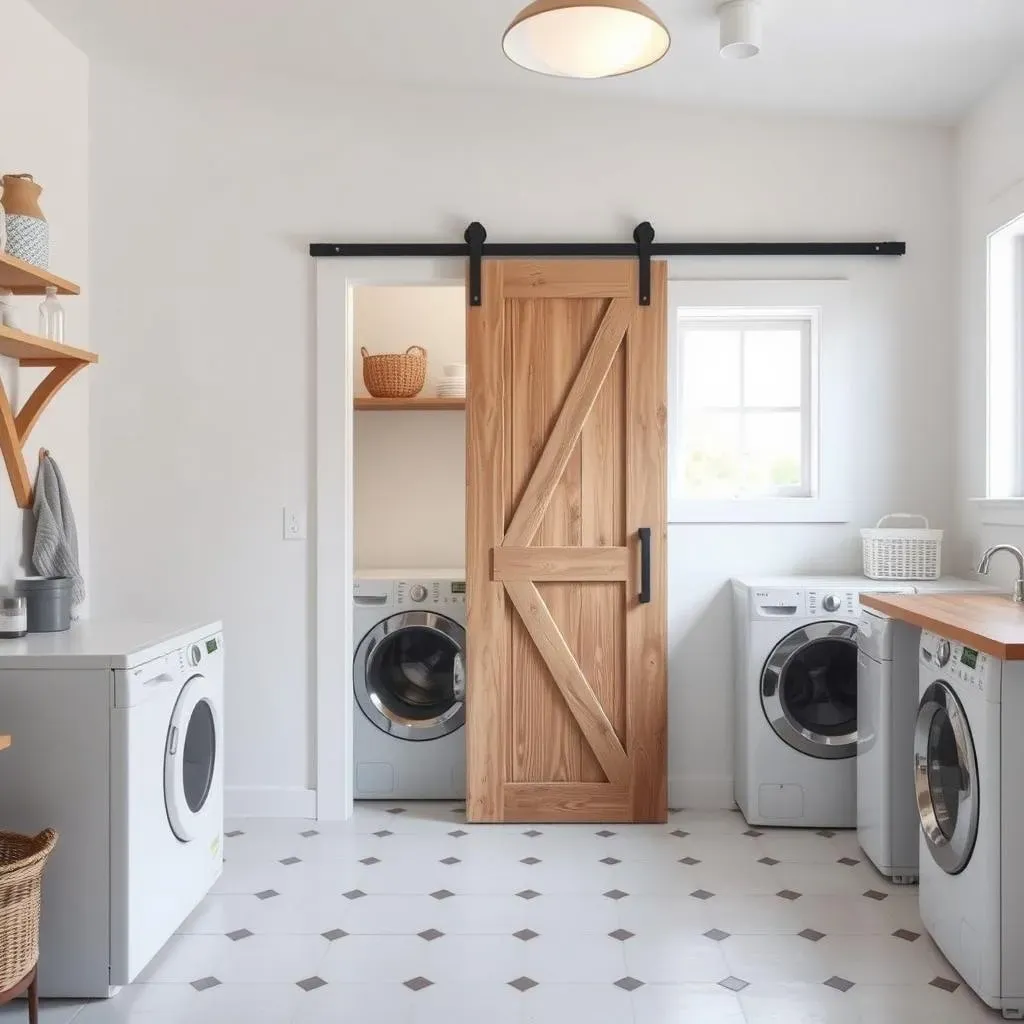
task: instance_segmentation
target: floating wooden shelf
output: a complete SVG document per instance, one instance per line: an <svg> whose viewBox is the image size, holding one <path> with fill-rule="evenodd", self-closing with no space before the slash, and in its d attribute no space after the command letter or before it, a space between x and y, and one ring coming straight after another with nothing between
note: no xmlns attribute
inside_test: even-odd
<svg viewBox="0 0 1024 1024"><path fill-rule="evenodd" d="M0 735L0 750L6 749L11 746L12 738L10 735Z"/></svg>
<svg viewBox="0 0 1024 1024"><path fill-rule="evenodd" d="M30 509L33 499L32 486L24 456L24 445L41 414L64 384L87 366L99 360L95 353L60 344L0 324L0 355L16 359L22 367L50 367L51 371L38 385L16 415L13 410L5 388L0 380L0 446L18 506ZM3 282L3 264L0 262L0 282ZM0 261L10 261L10 257L0 255Z"/></svg>
<svg viewBox="0 0 1024 1024"><path fill-rule="evenodd" d="M411 398L394 399L388 398L377 398L366 396L356 396L354 403L355 411L453 411L464 410L466 406L466 400L462 398L447 398L418 396Z"/></svg>
<svg viewBox="0 0 1024 1024"><path fill-rule="evenodd" d="M4 253L0 253L0 288L6 288L18 295L44 295L46 286L55 286L59 295L80 295L80 286L40 268Z"/></svg>

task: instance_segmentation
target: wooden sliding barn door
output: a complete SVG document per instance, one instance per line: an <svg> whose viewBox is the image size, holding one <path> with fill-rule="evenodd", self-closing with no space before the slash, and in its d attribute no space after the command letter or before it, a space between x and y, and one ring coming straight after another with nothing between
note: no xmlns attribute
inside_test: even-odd
<svg viewBox="0 0 1024 1024"><path fill-rule="evenodd" d="M467 670L468 817L470 821L664 821L666 817L666 266L653 264L651 306L638 305L637 262L630 260L534 261L484 260L482 305L468 312L469 397L467 404L468 488L467 555L468 613Z"/></svg>

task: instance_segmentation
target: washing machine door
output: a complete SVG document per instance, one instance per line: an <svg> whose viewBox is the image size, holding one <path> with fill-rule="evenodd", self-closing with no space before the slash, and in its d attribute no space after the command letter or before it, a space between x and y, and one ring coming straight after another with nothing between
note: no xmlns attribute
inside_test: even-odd
<svg viewBox="0 0 1024 1024"><path fill-rule="evenodd" d="M356 701L364 716L381 731L406 741L430 741L450 734L461 728L465 721L465 684L464 669L465 633L463 626L443 615L423 610L398 613L380 622L362 638L356 651L353 676Z"/></svg>
<svg viewBox="0 0 1024 1024"><path fill-rule="evenodd" d="M957 695L945 682L939 681L930 684L921 699L915 729L914 761L915 783L919 817L926 844L935 862L948 874L957 874L968 865L977 839L979 816L979 785L976 752L967 716Z"/></svg>
<svg viewBox="0 0 1024 1024"><path fill-rule="evenodd" d="M855 757L857 745L857 627L851 624L833 621L811 623L792 631L775 646L765 663L761 679L761 701L767 720L779 738L793 748L812 757L831 759Z"/></svg>
<svg viewBox="0 0 1024 1024"><path fill-rule="evenodd" d="M176 837L183 842L191 841L197 834L196 824L202 816L212 789L219 752L219 718L209 683L203 675L195 674L182 687L170 719L165 746L164 771L165 804L169 823Z"/></svg>

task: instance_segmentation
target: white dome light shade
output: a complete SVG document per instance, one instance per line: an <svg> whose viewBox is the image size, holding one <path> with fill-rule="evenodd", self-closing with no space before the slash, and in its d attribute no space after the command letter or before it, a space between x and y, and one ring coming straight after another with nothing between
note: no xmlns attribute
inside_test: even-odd
<svg viewBox="0 0 1024 1024"><path fill-rule="evenodd" d="M762 32L760 3L756 0L728 0L719 7L720 29L720 50L721 56L732 59L747 59L755 56L760 52Z"/></svg>
<svg viewBox="0 0 1024 1024"><path fill-rule="evenodd" d="M504 53L515 63L529 70L552 76L586 79L602 78L630 73L652 65L664 56L670 45L669 33L657 16L641 0L537 0L522 11L509 26L503 38Z"/></svg>

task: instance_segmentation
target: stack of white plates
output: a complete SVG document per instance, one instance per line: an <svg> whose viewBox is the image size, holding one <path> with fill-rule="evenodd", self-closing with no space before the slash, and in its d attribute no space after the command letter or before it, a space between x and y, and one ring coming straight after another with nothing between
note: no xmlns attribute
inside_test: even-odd
<svg viewBox="0 0 1024 1024"><path fill-rule="evenodd" d="M466 364L449 364L444 367L445 377L438 383L437 390L438 397L445 398L466 398Z"/></svg>

